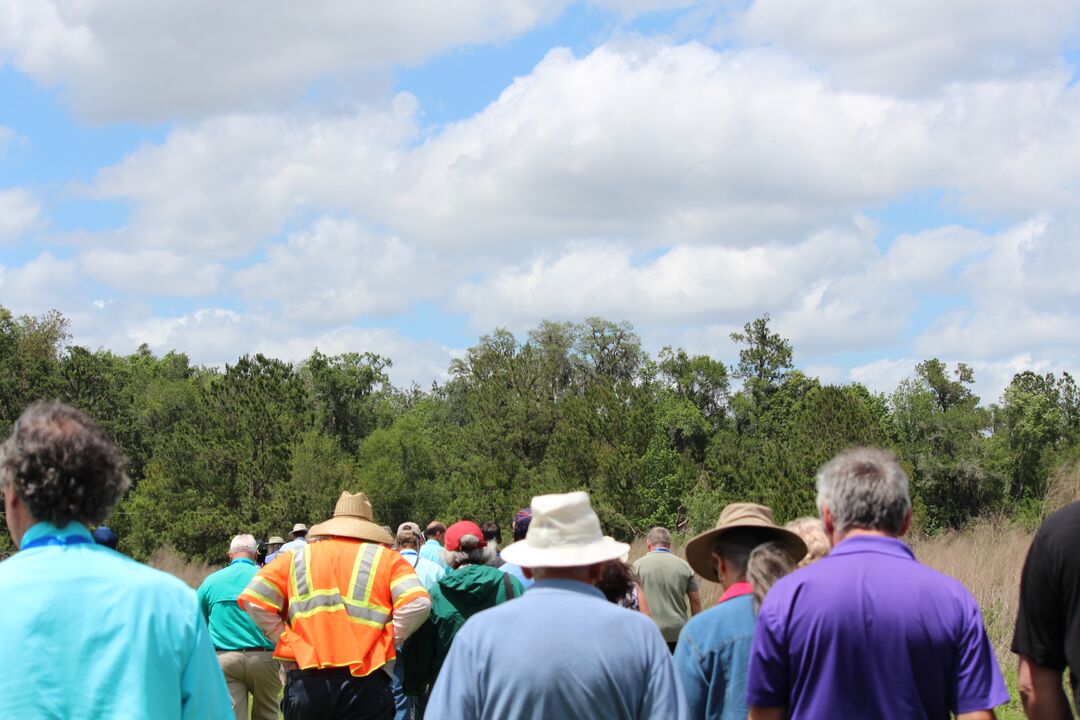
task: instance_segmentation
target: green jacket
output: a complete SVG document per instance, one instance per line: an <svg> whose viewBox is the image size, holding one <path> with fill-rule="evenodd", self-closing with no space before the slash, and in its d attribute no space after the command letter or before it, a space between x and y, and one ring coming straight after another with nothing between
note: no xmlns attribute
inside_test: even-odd
<svg viewBox="0 0 1080 720"><path fill-rule="evenodd" d="M465 565L454 570L442 578L430 591L432 606L428 620L412 635L407 639L397 659L404 665L403 690L406 695L419 695L430 690L449 651L453 638L469 617L476 613L521 595L524 589L517 579L492 566L482 565Z"/></svg>

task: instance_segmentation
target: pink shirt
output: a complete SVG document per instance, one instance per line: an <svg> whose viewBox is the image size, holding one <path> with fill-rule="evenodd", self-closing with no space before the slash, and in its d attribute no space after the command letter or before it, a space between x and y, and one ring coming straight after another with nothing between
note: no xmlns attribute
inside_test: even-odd
<svg viewBox="0 0 1080 720"><path fill-rule="evenodd" d="M740 581L727 588L717 601L718 605L728 600L745 595L752 594L753 590L751 584L745 581Z"/></svg>

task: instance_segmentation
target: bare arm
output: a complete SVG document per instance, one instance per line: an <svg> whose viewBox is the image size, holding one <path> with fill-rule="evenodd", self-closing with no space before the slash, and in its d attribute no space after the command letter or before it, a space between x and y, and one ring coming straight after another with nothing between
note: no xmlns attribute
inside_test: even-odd
<svg viewBox="0 0 1080 720"><path fill-rule="evenodd" d="M1071 718L1071 712L1062 685L1062 672L1036 664L1029 656L1021 654L1019 658L1018 675L1018 687L1025 713L1030 720L1061 720Z"/></svg>
<svg viewBox="0 0 1080 720"><path fill-rule="evenodd" d="M751 707L748 716L748 720L785 720L786 716L786 708L782 707Z"/></svg>
<svg viewBox="0 0 1080 720"><path fill-rule="evenodd" d="M698 614L702 611L702 607L700 597L700 593L697 591L689 591L688 595L690 606L690 611L692 616Z"/></svg>

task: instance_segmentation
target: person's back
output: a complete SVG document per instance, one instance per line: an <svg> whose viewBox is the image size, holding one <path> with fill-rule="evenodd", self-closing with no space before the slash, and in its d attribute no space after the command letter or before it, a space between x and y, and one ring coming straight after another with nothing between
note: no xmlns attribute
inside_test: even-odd
<svg viewBox="0 0 1080 720"><path fill-rule="evenodd" d="M49 545L22 550L0 564L0 597L4 597L4 611L0 616L0 637L4 638L3 656L8 671L0 675L0 716L7 718L123 719L232 718L224 681L214 659L208 633L198 611L195 592L174 577L148 567L89 540L91 534L75 522L60 530L43 522L24 535L23 546L31 545L44 531L65 536L85 534L88 542L68 545ZM192 661L196 653L212 662Z"/></svg>
<svg viewBox="0 0 1080 720"><path fill-rule="evenodd" d="M573 580L546 580L537 582L522 597L474 615L458 633L439 678L425 717L429 720L461 720L465 718L535 718L635 720L642 718L680 718L684 711L667 690L676 683L668 651L650 619L606 601L598 589ZM511 637L528 638L528 657L538 661L522 661L522 646ZM453 693L452 688L473 687L468 696Z"/></svg>
<svg viewBox="0 0 1080 720"><path fill-rule="evenodd" d="M908 547L897 538L856 536L842 541L827 557L778 581L765 599L759 617L755 662L766 656L774 672L787 674L790 690L790 718L850 717L912 720L949 717L949 710L959 713L986 707L986 695L992 695L989 672L969 674L970 667L986 669L996 661L984 631L978 605L961 583L917 562ZM751 705L775 704L760 684L747 695Z"/></svg>
<svg viewBox="0 0 1080 720"><path fill-rule="evenodd" d="M698 587L693 571L685 561L672 553L669 548L656 548L635 562L632 568L639 579L647 600L652 618L659 628L666 642L674 644L692 612L700 611L700 605L696 605L698 594Z"/></svg>
<svg viewBox="0 0 1080 720"><path fill-rule="evenodd" d="M447 550L453 557L451 564L457 566L430 590L432 604L429 619L405 644L400 659L404 669L403 682L404 692L413 695L426 692L439 673L456 635L469 618L482 611L520 596L524 590L515 579L496 568L486 564L494 554L494 546L484 544L479 527L464 520L447 529ZM461 525L472 532L463 539L455 531Z"/></svg>

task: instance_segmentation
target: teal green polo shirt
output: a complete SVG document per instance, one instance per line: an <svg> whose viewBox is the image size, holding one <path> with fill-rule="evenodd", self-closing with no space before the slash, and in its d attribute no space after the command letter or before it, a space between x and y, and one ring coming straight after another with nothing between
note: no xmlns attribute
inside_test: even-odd
<svg viewBox="0 0 1080 720"><path fill-rule="evenodd" d="M61 529L49 523L37 523L22 537L22 550L0 563L0 594L4 603L0 624L5 672L0 673L0 717L24 720L63 718L70 720L187 719L230 720L234 717L225 681L198 609L195 593L177 578L139 563L93 541L86 527L72 522Z"/></svg>
<svg viewBox="0 0 1080 720"><path fill-rule="evenodd" d="M226 567L208 576L198 589L197 595L201 612L208 625L213 645L217 650L233 650L263 648L271 651L275 646L262 633L247 614L237 603L237 599L259 570L251 559L237 558Z"/></svg>

